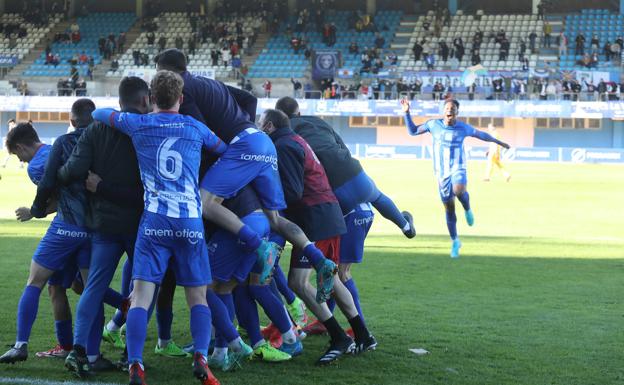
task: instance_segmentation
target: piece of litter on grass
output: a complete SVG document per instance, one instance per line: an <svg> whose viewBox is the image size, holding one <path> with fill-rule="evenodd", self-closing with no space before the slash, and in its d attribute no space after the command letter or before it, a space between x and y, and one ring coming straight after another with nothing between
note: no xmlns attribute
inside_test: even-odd
<svg viewBox="0 0 624 385"><path fill-rule="evenodd" d="M430 352L424 349L420 348L413 348L407 349L415 354L420 355L425 355L430 353Z"/></svg>

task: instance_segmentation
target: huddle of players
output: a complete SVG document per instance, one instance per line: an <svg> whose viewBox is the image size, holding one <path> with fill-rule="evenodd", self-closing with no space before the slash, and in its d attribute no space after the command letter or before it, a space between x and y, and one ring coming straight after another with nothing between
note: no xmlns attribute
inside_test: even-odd
<svg viewBox="0 0 624 385"><path fill-rule="evenodd" d="M372 221L371 205L400 228L408 238L416 236L410 213L400 212L391 200L380 192L331 127L319 118L299 115L297 102L291 98L279 99L275 110L266 110L254 125L256 99L248 93L187 73L184 53L174 49L165 51L156 58L159 71L149 87L139 78L123 78L119 88L121 112L96 108L89 99L80 99L71 107L74 132L57 138L53 146L42 145L30 124L19 124L7 137L7 149L29 164L28 171L38 190L32 208L18 208L18 219L23 220L58 212L33 257L29 279L18 305L16 344L0 358L0 362L9 363L26 360L28 338L37 313L39 294L46 283L62 292L81 273L84 290L78 304L73 336L66 296L52 303L65 305L63 312L55 313L59 355L69 350L64 365L81 377L110 366L98 351L103 329L103 302L120 309L105 329L108 338L126 321L126 352L131 384L144 384L143 350L147 325L155 304L159 330L158 350L180 351L171 341L171 303L175 284L183 286L190 311L194 376L204 384L218 384L208 365L230 371L251 355L280 361L302 353L301 338L277 291L292 305L297 294L330 335L330 346L317 362L326 365L346 353L359 353L376 348L377 343L363 320L356 286L350 274L350 263L361 261L364 239ZM256 305L260 303L272 322L273 333L282 339L279 350L272 348L261 335ZM277 262L285 240L294 245L287 282ZM108 288L124 251L131 262L125 263L121 294ZM332 315L334 301L349 321L354 338L345 332ZM249 335L252 347L244 343L233 324L234 316ZM208 356L212 325L215 329L215 343L212 355ZM313 268L316 272L316 289L309 281Z"/></svg>

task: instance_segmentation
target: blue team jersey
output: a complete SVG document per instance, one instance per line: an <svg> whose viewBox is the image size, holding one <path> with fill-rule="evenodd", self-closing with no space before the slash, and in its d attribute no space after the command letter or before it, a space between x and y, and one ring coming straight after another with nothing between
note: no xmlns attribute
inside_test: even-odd
<svg viewBox="0 0 624 385"><path fill-rule="evenodd" d="M466 156L463 145L465 138L469 136L475 136L477 130L473 127L458 120L454 126L446 126L442 119L428 120L423 126L425 130L431 133L433 140L433 153L434 173L440 179L447 178L457 171L461 171L466 169Z"/></svg>
<svg viewBox="0 0 624 385"><path fill-rule="evenodd" d="M200 218L202 214L198 182L199 167L202 147L213 153L222 154L227 146L206 126L191 117L175 113L135 114L102 109L94 111L94 118L109 124L130 136L137 153L141 177L144 187L145 211L173 218Z"/></svg>
<svg viewBox="0 0 624 385"><path fill-rule="evenodd" d="M37 151L34 156L29 163L27 169L28 176L35 185L38 185L44 175L45 167L51 147L51 145L43 144Z"/></svg>

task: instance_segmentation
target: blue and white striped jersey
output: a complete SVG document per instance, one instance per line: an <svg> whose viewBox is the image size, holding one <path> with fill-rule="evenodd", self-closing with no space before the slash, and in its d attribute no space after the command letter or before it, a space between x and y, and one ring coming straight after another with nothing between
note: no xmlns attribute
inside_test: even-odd
<svg viewBox="0 0 624 385"><path fill-rule="evenodd" d="M434 119L426 122L422 127L427 131L431 133L433 140L433 153L434 173L440 179L447 178L457 171L466 169L466 156L463 145L465 138L469 136L475 136L477 132L476 128L458 120L454 126L445 126L443 119Z"/></svg>
<svg viewBox="0 0 624 385"><path fill-rule="evenodd" d="M106 123L130 136L136 151L144 190L145 210L173 218L201 218L202 213L198 182L201 153L202 147L220 156L227 147L215 134L202 123L188 116L166 112L147 114L120 113L110 109L98 109L93 114L95 119Z"/></svg>

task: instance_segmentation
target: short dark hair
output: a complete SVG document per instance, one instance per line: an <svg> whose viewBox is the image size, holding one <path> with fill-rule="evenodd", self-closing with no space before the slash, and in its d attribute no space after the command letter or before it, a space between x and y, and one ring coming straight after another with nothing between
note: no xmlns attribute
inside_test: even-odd
<svg viewBox="0 0 624 385"><path fill-rule="evenodd" d="M18 144L21 144L25 146L31 146L37 143L41 143L37 133L32 124L28 123L19 123L10 131L8 133L6 137L5 144L7 148L9 153L14 153L15 149Z"/></svg>
<svg viewBox="0 0 624 385"><path fill-rule="evenodd" d="M7 122L7 124L14 123L16 123L16 120L12 118L11 120L10 118Z"/></svg>
<svg viewBox="0 0 624 385"><path fill-rule="evenodd" d="M445 102L445 104L450 103L454 104L457 109L459 109L460 105L460 103L455 99L447 99Z"/></svg>
<svg viewBox="0 0 624 385"><path fill-rule="evenodd" d="M161 109L168 109L174 106L182 94L184 83L180 75L172 71L166 70L162 70L157 72L151 82L151 89L154 96L156 105Z"/></svg>
<svg viewBox="0 0 624 385"><path fill-rule="evenodd" d="M287 117L292 118L297 111L299 107L297 102L294 98L290 97L281 97L277 102L275 106L276 109L281 111L287 115Z"/></svg>
<svg viewBox="0 0 624 385"><path fill-rule="evenodd" d="M283 112L279 110L275 109L268 109L264 111L265 120L263 121L267 122L271 122L275 128L282 128L290 126L290 121L287 115Z"/></svg>
<svg viewBox="0 0 624 385"><path fill-rule="evenodd" d="M75 128L80 128L88 126L89 124L93 122L92 113L96 108L95 103L90 99L86 98L82 98L75 101L72 106L71 111L72 120L74 120L77 127Z"/></svg>
<svg viewBox="0 0 624 385"><path fill-rule="evenodd" d="M177 73L181 73L187 70L187 60L185 54L180 50L175 48L171 48L163 51L155 56L154 61L157 65L159 69L164 70L169 70Z"/></svg>
<svg viewBox="0 0 624 385"><path fill-rule="evenodd" d="M143 98L149 95L149 86L142 78L132 76L122 78L118 90L120 105L124 108L140 105Z"/></svg>

